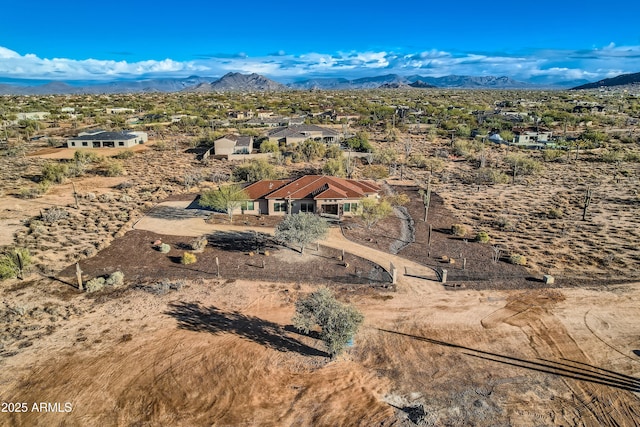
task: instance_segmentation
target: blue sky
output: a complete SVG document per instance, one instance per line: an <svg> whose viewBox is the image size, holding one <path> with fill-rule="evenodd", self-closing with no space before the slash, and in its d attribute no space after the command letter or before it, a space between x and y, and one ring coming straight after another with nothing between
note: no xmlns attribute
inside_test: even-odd
<svg viewBox="0 0 640 427"><path fill-rule="evenodd" d="M312 1L164 2L114 0L102 3L72 0L51 1L31 0L4 4L0 21L0 78L16 78L54 80L108 80L146 76L185 77L191 75L219 77L229 71L261 73L283 82L314 77L357 77L386 74L438 76L453 74L478 75L505 75L528 81L596 80L630 72L640 72L640 2L612 0L606 2L584 1L432 1L377 2L373 1Z"/></svg>

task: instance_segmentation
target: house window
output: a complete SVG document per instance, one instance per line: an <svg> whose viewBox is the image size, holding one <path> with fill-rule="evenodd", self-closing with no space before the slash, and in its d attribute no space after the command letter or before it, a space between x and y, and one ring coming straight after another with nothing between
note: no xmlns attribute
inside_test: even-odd
<svg viewBox="0 0 640 427"><path fill-rule="evenodd" d="M75 142L71 142L71 146L74 146L75 148L76 144Z"/></svg>
<svg viewBox="0 0 640 427"><path fill-rule="evenodd" d="M274 212L285 212L287 211L286 202L274 202Z"/></svg>
<svg viewBox="0 0 640 427"><path fill-rule="evenodd" d="M82 146L87 147L88 145L89 144L85 141L83 141L82 144Z"/></svg>
<svg viewBox="0 0 640 427"><path fill-rule="evenodd" d="M358 204L356 203L344 203L343 208L343 212L356 212L357 210Z"/></svg>
<svg viewBox="0 0 640 427"><path fill-rule="evenodd" d="M300 205L300 212L305 213L313 213L314 211L314 203L312 202L301 202Z"/></svg>
<svg viewBox="0 0 640 427"><path fill-rule="evenodd" d="M253 211L254 209L254 201L243 201L241 205L241 210L246 211Z"/></svg>
<svg viewBox="0 0 640 427"><path fill-rule="evenodd" d="M118 144L120 146L124 146L124 142L123 141L119 141Z"/></svg>

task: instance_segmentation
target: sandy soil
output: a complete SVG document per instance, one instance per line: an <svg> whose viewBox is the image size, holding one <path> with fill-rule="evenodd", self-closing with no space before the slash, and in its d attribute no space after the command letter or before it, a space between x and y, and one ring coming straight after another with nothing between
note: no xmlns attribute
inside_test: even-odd
<svg viewBox="0 0 640 427"><path fill-rule="evenodd" d="M258 282L197 280L163 296L133 289L96 299L78 295L58 283L40 283L21 288L18 298L14 289L3 290L4 319L11 308L23 307L25 315L13 315L9 323L16 326L25 321L40 326L42 335L34 340L35 331L25 331L19 355L3 358L0 385L4 402L72 402L71 413L0 414L4 425L160 425L410 425L409 416L420 425L635 425L639 417L640 349L635 320L640 314L640 284L617 287L604 292L585 289L528 292L490 291L444 291L436 283L405 277L396 294L341 296L362 309L367 319L352 348L334 361L327 359L320 341L294 333L288 327L297 295L312 288ZM614 313L605 307L618 307Z"/></svg>

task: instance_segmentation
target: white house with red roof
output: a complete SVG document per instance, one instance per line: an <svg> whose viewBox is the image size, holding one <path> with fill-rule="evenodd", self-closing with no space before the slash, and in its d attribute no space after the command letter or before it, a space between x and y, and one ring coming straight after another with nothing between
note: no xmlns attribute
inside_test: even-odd
<svg viewBox="0 0 640 427"><path fill-rule="evenodd" d="M360 200L367 197L378 197L381 188L372 181L347 179L329 176L313 175L308 175L292 180L264 180L253 183L244 188L250 199L243 204L241 211L247 214L278 215L301 213L314 213L333 217L350 216L355 214Z"/></svg>

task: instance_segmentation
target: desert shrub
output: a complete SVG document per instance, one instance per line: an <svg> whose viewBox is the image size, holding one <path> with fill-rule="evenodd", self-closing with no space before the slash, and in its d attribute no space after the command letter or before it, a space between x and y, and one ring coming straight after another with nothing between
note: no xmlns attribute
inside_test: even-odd
<svg viewBox="0 0 640 427"><path fill-rule="evenodd" d="M43 165L41 172L42 180L51 182L56 183L61 183L65 180L68 175L69 169L66 164L49 162Z"/></svg>
<svg viewBox="0 0 640 427"><path fill-rule="evenodd" d="M86 290L86 291L90 293L95 292L102 290L105 285L106 281L105 278L101 277L97 277L95 278L90 280L85 284Z"/></svg>
<svg viewBox="0 0 640 427"><path fill-rule="evenodd" d="M196 262L197 258L194 254L189 252L184 252L181 258L181 264L186 265L192 264Z"/></svg>
<svg viewBox="0 0 640 427"><path fill-rule="evenodd" d="M626 152L624 156L624 161L633 162L640 162L640 153L636 152Z"/></svg>
<svg viewBox="0 0 640 427"><path fill-rule="evenodd" d="M383 179L389 176L388 168L382 165L369 165L371 166L364 167L361 171L362 177L370 179Z"/></svg>
<svg viewBox="0 0 640 427"><path fill-rule="evenodd" d="M557 219L562 218L564 213L562 209L560 208L550 208L547 213L547 217L553 219Z"/></svg>
<svg viewBox="0 0 640 427"><path fill-rule="evenodd" d="M478 184L504 184L509 183L510 179L508 175L496 169L490 168L479 168L476 173L475 182Z"/></svg>
<svg viewBox="0 0 640 427"><path fill-rule="evenodd" d="M92 201L96 199L96 194L92 192L90 192L84 195L84 196L88 201Z"/></svg>
<svg viewBox="0 0 640 427"><path fill-rule="evenodd" d="M340 177L346 177L345 163L344 159L331 158L326 161L327 162L323 165L322 172L324 175Z"/></svg>
<svg viewBox="0 0 640 427"><path fill-rule="evenodd" d="M490 241L490 237L488 233L484 231L481 231L477 233L475 239L478 242L483 243L487 243Z"/></svg>
<svg viewBox="0 0 640 427"><path fill-rule="evenodd" d="M235 167L233 171L232 176L235 181L239 181L252 182L267 179L276 179L280 177L280 171L273 165L264 159L258 159Z"/></svg>
<svg viewBox="0 0 640 427"><path fill-rule="evenodd" d="M509 261L511 264L518 265L526 265L527 261L525 256L520 254L511 254L509 257Z"/></svg>
<svg viewBox="0 0 640 427"><path fill-rule="evenodd" d="M546 162L551 162L558 161L562 159L565 153L561 150L549 149L543 151L543 160Z"/></svg>
<svg viewBox="0 0 640 427"><path fill-rule="evenodd" d="M41 220L45 222L50 224L55 223L59 221L68 217L69 213L63 208L53 207L41 213Z"/></svg>
<svg viewBox="0 0 640 427"><path fill-rule="evenodd" d="M191 187L199 184L204 179L202 175L200 173L196 172L186 172L183 178L183 184L187 189L191 188Z"/></svg>
<svg viewBox="0 0 640 427"><path fill-rule="evenodd" d="M111 177L119 176L123 174L124 173L124 169L122 163L116 160L112 160L107 162L106 161L104 172L106 176Z"/></svg>
<svg viewBox="0 0 640 427"><path fill-rule="evenodd" d="M466 236L467 232L467 227L462 224L453 224L451 227L451 231L453 235L460 237Z"/></svg>
<svg viewBox="0 0 640 427"><path fill-rule="evenodd" d="M41 196L45 194L49 189L51 185L51 182L47 180L43 180L35 187L28 188L24 188L20 189L17 195L19 198L30 199L36 198Z"/></svg>
<svg viewBox="0 0 640 427"><path fill-rule="evenodd" d="M190 243L191 250L195 252L203 252L208 243L208 240L203 236L194 240Z"/></svg>
<svg viewBox="0 0 640 427"><path fill-rule="evenodd" d="M98 196L98 200L101 202L111 202L113 198L113 194L108 192L106 193L104 193Z"/></svg>
<svg viewBox="0 0 640 427"><path fill-rule="evenodd" d="M163 253L167 253L171 250L171 246L169 244L163 243L157 247L160 252Z"/></svg>
<svg viewBox="0 0 640 427"><path fill-rule="evenodd" d="M392 206L396 207L397 206L403 206L409 203L410 199L408 195L404 193L400 193L392 196L386 197L386 199L391 205Z"/></svg>
<svg viewBox="0 0 640 427"><path fill-rule="evenodd" d="M5 279L19 277L32 263L32 259L29 251L25 248L12 248L0 256L0 279Z"/></svg>
<svg viewBox="0 0 640 427"><path fill-rule="evenodd" d="M110 286L117 287L123 285L124 281L124 275L121 271L117 271L113 273L105 280L105 285Z"/></svg>
<svg viewBox="0 0 640 427"><path fill-rule="evenodd" d="M29 229L31 233L38 234L42 233L46 231L46 227L45 227L43 222L39 220L33 219L29 222Z"/></svg>
<svg viewBox="0 0 640 427"><path fill-rule="evenodd" d="M615 150L607 150L602 153L600 160L603 162L608 163L614 163L622 160L623 158L623 154L621 151Z"/></svg>
<svg viewBox="0 0 640 427"><path fill-rule="evenodd" d="M159 295L163 295L173 290L178 291L183 287L184 283L182 280L175 281L163 280L150 285L143 287L143 289L154 294Z"/></svg>
<svg viewBox="0 0 640 427"><path fill-rule="evenodd" d="M513 154L505 157L504 161L511 167L516 169L517 174L522 175L533 175L539 173L543 169L542 164L538 161L524 155L517 154Z"/></svg>
<svg viewBox="0 0 640 427"><path fill-rule="evenodd" d="M124 160L131 158L136 154L131 150L125 150L121 152L114 156L114 158Z"/></svg>

